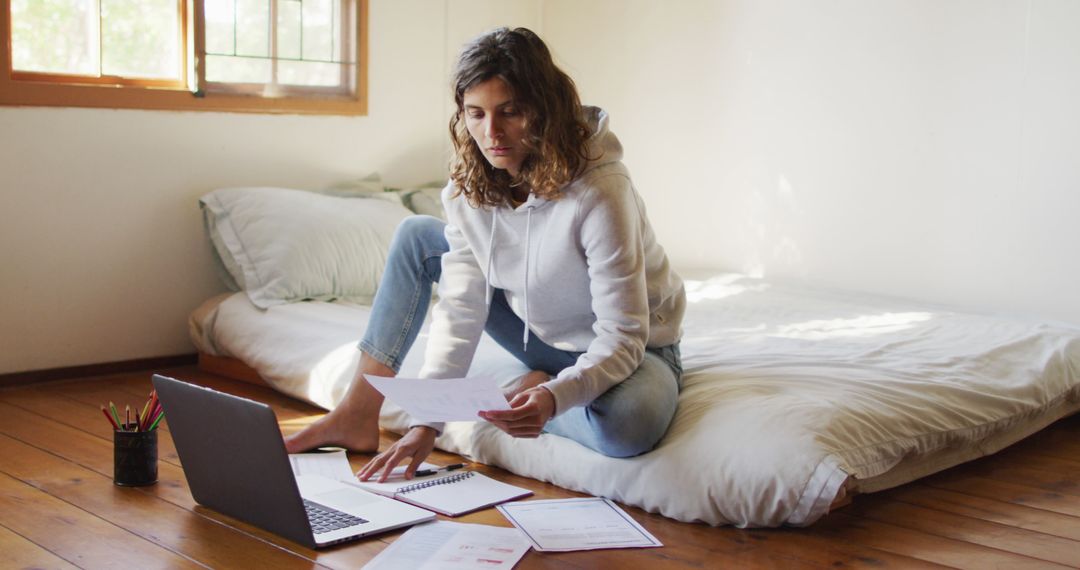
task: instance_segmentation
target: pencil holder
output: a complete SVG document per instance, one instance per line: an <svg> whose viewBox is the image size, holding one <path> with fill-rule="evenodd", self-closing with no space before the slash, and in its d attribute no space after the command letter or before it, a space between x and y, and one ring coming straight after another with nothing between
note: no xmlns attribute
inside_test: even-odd
<svg viewBox="0 0 1080 570"><path fill-rule="evenodd" d="M148 431L114 431L114 484L121 486L144 486L156 483L158 475L157 429ZM125 425L125 429L135 430L135 424Z"/></svg>

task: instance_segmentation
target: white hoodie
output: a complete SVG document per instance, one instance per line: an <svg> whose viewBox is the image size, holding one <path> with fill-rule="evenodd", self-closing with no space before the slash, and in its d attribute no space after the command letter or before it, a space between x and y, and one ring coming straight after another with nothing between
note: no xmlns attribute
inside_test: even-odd
<svg viewBox="0 0 1080 570"><path fill-rule="evenodd" d="M679 341L685 305L683 282L670 268L665 252L655 239L642 202L622 161L622 145L608 129L608 114L596 107L584 107L586 120L593 133L588 142L591 158L582 174L565 186L560 199L550 201L530 195L522 206L472 207L451 182L441 194L448 221L445 232L451 250L442 257L442 271L421 378L463 377L467 372L486 321L492 288L503 289L512 310L536 336L554 348L585 353L544 386L555 396L557 414L588 403L633 373L643 360L645 347L667 346Z"/></svg>

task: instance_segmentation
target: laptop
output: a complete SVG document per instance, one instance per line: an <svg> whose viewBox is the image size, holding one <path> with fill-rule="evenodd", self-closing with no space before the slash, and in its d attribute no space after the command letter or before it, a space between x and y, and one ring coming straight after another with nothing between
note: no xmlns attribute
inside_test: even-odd
<svg viewBox="0 0 1080 570"><path fill-rule="evenodd" d="M310 547L319 548L434 519L432 512L371 493L337 480L314 475L294 476L273 409L268 405L156 374L152 381L164 409L170 431L194 500L201 505Z"/></svg>

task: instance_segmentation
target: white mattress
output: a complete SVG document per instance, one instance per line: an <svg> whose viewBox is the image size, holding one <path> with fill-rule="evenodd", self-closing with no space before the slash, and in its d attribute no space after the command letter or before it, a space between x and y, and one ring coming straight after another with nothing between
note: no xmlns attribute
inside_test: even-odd
<svg viewBox="0 0 1080 570"><path fill-rule="evenodd" d="M806 525L823 516L849 474L861 493L881 490L1001 449L1080 408L1080 327L965 313L928 305L865 295L801 288L727 273L687 282L689 299L682 350L686 374L677 417L658 449L632 459L607 458L561 437L546 435L534 440L515 440L483 422L452 423L437 443L442 448L521 474L594 495L607 497L679 520L745 526ZM336 303L301 303L258 310L241 293L212 300L192 316L192 336L202 351L240 358L281 391L329 409L343 396L359 358L356 346L368 318L368 307ZM485 338L470 374L495 374L508 382L526 369ZM383 426L400 432L408 421L393 404L384 407ZM423 353L423 335L402 369L403 376L417 372Z"/></svg>

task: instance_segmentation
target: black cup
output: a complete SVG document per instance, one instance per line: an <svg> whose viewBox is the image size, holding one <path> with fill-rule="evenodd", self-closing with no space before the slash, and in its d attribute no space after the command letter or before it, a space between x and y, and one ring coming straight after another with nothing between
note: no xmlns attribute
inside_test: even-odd
<svg viewBox="0 0 1080 570"><path fill-rule="evenodd" d="M114 484L121 486L143 486L157 483L158 474L157 429L149 431L114 431ZM135 430L136 424L127 424L126 429Z"/></svg>

